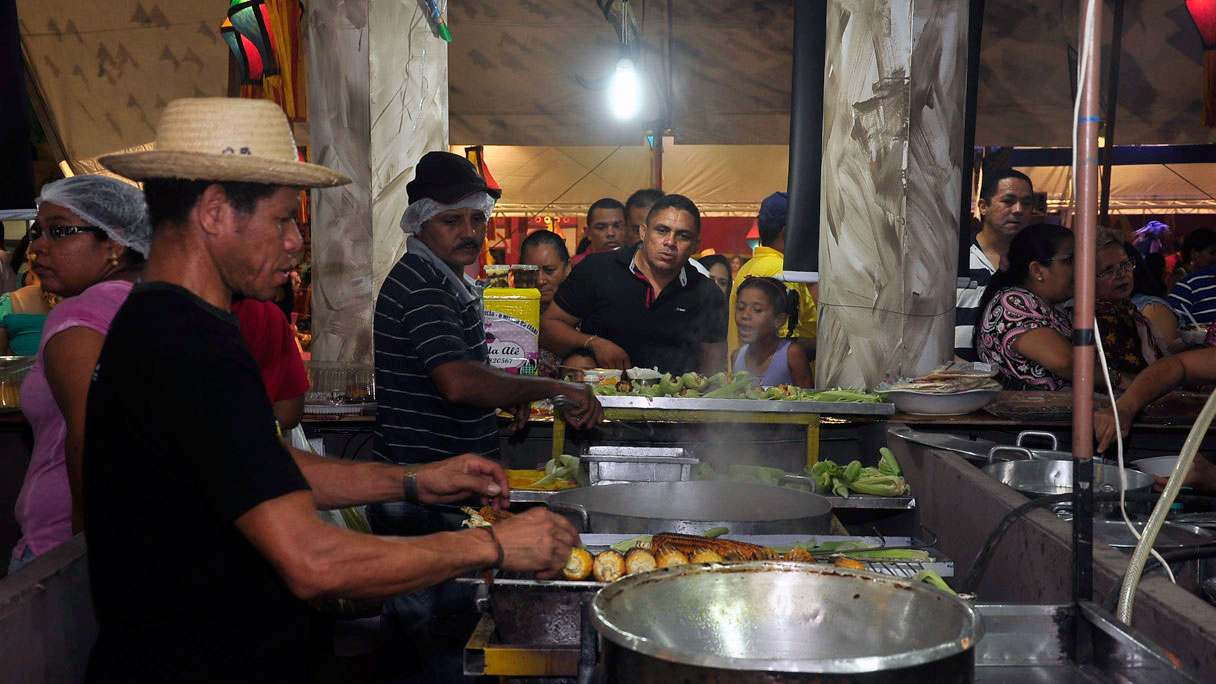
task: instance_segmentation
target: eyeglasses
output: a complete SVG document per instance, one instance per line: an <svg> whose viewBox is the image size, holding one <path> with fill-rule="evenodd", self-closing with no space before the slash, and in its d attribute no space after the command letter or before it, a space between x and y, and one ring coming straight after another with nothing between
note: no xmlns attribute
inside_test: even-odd
<svg viewBox="0 0 1216 684"><path fill-rule="evenodd" d="M1069 254L1055 255L1045 260L1045 262L1049 262L1060 261L1067 263L1073 263L1075 258L1074 252Z"/></svg>
<svg viewBox="0 0 1216 684"><path fill-rule="evenodd" d="M91 226L53 225L45 228L40 224L36 222L32 224L27 233L30 243L34 242L45 234L51 241L55 241L65 237L85 232L97 234L104 234L104 231L99 227Z"/></svg>
<svg viewBox="0 0 1216 684"><path fill-rule="evenodd" d="M1129 260L1125 260L1121 262L1098 272L1095 276L1099 279L1106 279L1131 274L1134 270L1136 266L1136 262Z"/></svg>

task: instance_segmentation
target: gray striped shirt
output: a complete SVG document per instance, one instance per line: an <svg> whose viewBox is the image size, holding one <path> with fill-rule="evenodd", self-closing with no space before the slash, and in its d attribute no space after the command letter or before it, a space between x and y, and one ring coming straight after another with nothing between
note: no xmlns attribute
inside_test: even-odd
<svg viewBox="0 0 1216 684"><path fill-rule="evenodd" d="M376 303L374 321L375 368L378 409L373 444L374 454L380 459L400 463L431 462L462 453L496 453L499 444L495 410L448 402L439 392L430 375L436 367L459 359L487 363L488 353L482 319L481 300L416 238L409 238L409 250L394 267L383 284Z"/></svg>

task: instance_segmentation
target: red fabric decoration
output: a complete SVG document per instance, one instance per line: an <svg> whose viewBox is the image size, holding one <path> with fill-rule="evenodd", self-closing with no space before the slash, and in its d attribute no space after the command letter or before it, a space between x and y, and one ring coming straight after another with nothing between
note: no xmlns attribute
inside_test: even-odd
<svg viewBox="0 0 1216 684"><path fill-rule="evenodd" d="M1199 32L1205 48L1204 59L1204 111L1203 124L1210 127L1216 127L1216 0L1187 0L1186 5L1191 17Z"/></svg>

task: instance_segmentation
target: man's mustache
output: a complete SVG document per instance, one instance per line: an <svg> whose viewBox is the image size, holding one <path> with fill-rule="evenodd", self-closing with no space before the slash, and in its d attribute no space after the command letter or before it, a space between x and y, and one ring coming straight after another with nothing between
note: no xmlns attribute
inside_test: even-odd
<svg viewBox="0 0 1216 684"><path fill-rule="evenodd" d="M466 249L479 250L481 245L477 241L470 239L466 239L458 243L454 249L459 250Z"/></svg>

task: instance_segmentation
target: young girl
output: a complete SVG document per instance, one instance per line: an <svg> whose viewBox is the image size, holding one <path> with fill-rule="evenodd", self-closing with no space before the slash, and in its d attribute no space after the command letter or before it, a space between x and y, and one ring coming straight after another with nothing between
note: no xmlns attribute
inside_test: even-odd
<svg viewBox="0 0 1216 684"><path fill-rule="evenodd" d="M798 295L773 278L748 276L738 287L736 299L735 320L742 345L732 356L732 372L747 372L761 379L759 384L766 387L785 383L810 389L813 385L809 359L801 347L787 339L779 339L778 332L784 326L791 332L797 327Z"/></svg>

